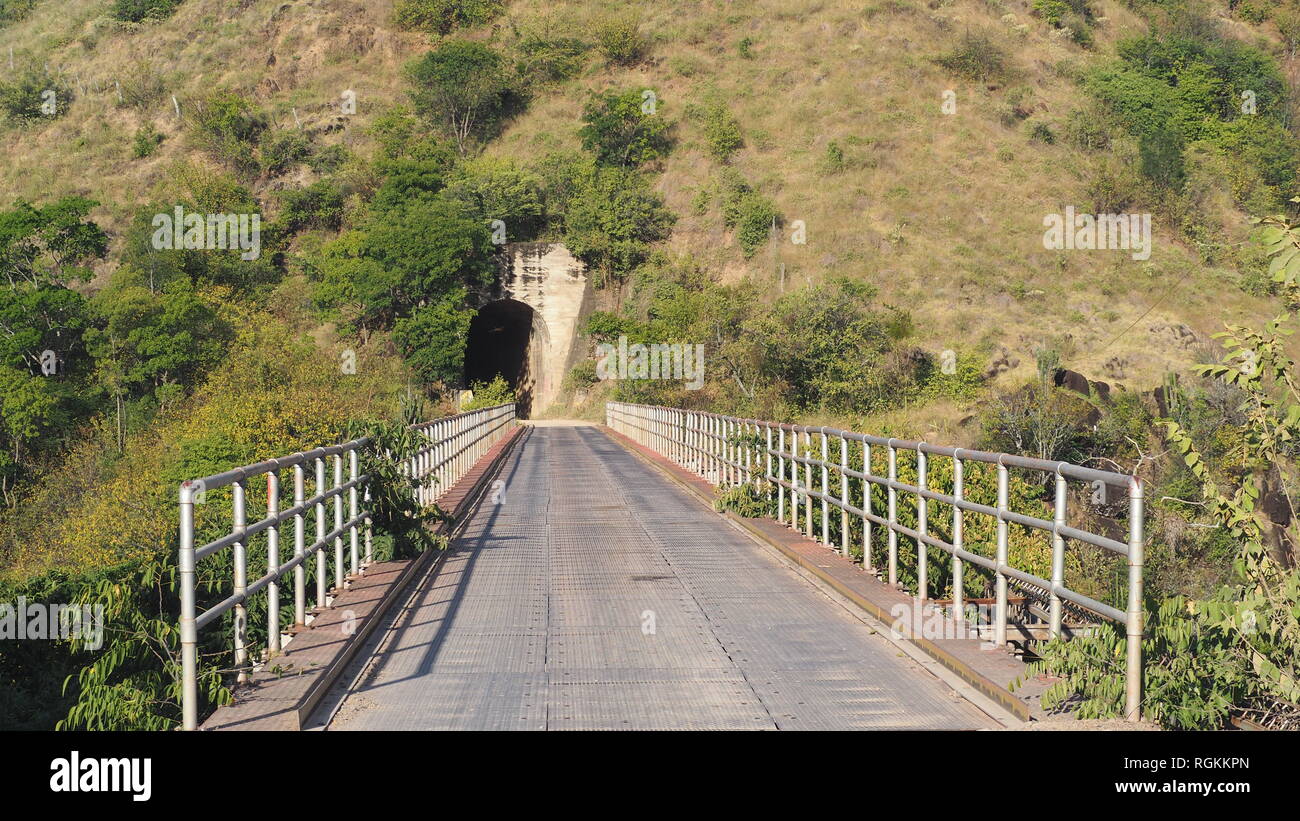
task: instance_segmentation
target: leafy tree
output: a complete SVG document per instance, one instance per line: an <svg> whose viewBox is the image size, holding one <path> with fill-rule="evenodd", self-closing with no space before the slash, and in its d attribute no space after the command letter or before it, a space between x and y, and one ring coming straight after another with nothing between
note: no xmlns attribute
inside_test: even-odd
<svg viewBox="0 0 1300 821"><path fill-rule="evenodd" d="M427 383L450 383L458 380L463 372L466 340L475 311L465 306L465 293L458 291L434 303L417 307L409 316L398 317L394 325L393 338L409 365Z"/></svg>
<svg viewBox="0 0 1300 821"><path fill-rule="evenodd" d="M499 219L505 223L510 241L525 241L534 239L543 226L544 217L543 196L540 180L534 175L521 169L511 161L497 158L482 157L460 164L444 193L447 198L464 204L467 211L486 223Z"/></svg>
<svg viewBox="0 0 1300 821"><path fill-rule="evenodd" d="M394 21L400 28L421 30L446 35L455 28L482 25L500 14L504 5L501 0L399 0L394 10Z"/></svg>
<svg viewBox="0 0 1300 821"><path fill-rule="evenodd" d="M112 14L115 19L127 22L142 22L147 19L154 20L160 20L169 17L180 4L181 0L114 0Z"/></svg>
<svg viewBox="0 0 1300 821"><path fill-rule="evenodd" d="M622 278L648 257L651 243L666 238L675 218L664 206L661 197L651 190L643 177L634 170L609 166L588 166L577 171L571 196L565 204L564 237L569 249L605 277Z"/></svg>
<svg viewBox="0 0 1300 821"><path fill-rule="evenodd" d="M621 93L607 92L595 96L585 107L583 117L584 126L579 132L584 148L595 153L600 162L631 168L664 156L671 147L668 122L657 113L657 106L649 105L642 90L632 89Z"/></svg>
<svg viewBox="0 0 1300 821"><path fill-rule="evenodd" d="M494 273L491 239L487 226L466 214L460 204L437 198L417 201L375 215L360 228L347 232L326 248L319 263L318 302L342 311L346 320L362 331L393 328L399 317L411 317L419 307L439 302L455 293L466 299L469 292L487 285Z"/></svg>
<svg viewBox="0 0 1300 821"><path fill-rule="evenodd" d="M490 137L497 130L508 112L513 95L504 61L500 54L487 45L471 40L447 40L407 68L408 79L414 87L411 96L416 110L454 139L462 157L476 141Z"/></svg>

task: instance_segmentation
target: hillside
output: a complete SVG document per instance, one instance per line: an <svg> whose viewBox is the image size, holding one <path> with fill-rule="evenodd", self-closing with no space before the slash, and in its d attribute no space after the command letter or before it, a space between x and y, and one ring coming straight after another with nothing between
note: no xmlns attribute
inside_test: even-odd
<svg viewBox="0 0 1300 821"><path fill-rule="evenodd" d="M1070 43L1022 2L814 3L793 11L786 2L653 4L641 10L643 30L653 43L645 60L623 68L590 56L578 76L534 95L486 152L526 163L548 152L578 147L577 125L588 91L616 87L653 88L678 141L653 184L679 218L666 244L674 253L691 253L726 282L749 276L775 284L783 265L788 287L844 274L875 284L882 302L907 307L916 322L917 343L934 351L975 347L988 356L1005 346L1021 364L1013 379L1032 373L1034 349L1055 345L1067 366L1094 378L1148 388L1201 355L1185 326L1202 339L1228 321L1261 320L1274 306L1241 290L1241 267L1221 258L1211 263L1164 214L1156 214L1151 258L1138 262L1121 252L1058 253L1042 249L1043 215L1092 208L1091 184L1111 164L1124 165L1124 148L1085 152L1064 139L1071 113L1091 104L1075 80L1090 67L1111 59L1116 41L1146 30L1144 17L1116 2L1099 3L1091 50ZM102 203L94 215L113 233L150 192L169 189L177 163L196 160L169 98L174 94L183 110L215 86L242 90L284 128L295 122L364 156L374 147L366 128L387 106L406 100L401 67L428 47L429 36L394 28L391 4L188 1L165 21L118 29L101 2L38 3L27 19L0 31L0 55L13 48L15 64L46 62L80 91L65 117L5 134L0 186L14 200L78 193ZM715 204L700 206L724 166L708 154L699 119L687 110L722 102L738 124L744 141L730 164L777 205L787 241L795 219L806 224L807 244L771 243L746 260ZM508 48L539 32L581 36L584 20L622 4L515 2L495 21L472 34ZM985 31L1009 57L1003 77L977 82L955 76L933 61L969 30ZM1210 190L1200 216L1226 247L1244 239L1243 213ZM256 180L251 189L274 210L270 191L311 181L313 172L301 167L283 178ZM116 105L116 81L134 87L154 83L163 92L140 108ZM131 137L149 123L165 138L151 157L131 159ZM1231 34L1279 48L1271 28L1228 19ZM340 94L356 91L357 115L338 114ZM954 91L955 114L941 112L946 90Z"/></svg>

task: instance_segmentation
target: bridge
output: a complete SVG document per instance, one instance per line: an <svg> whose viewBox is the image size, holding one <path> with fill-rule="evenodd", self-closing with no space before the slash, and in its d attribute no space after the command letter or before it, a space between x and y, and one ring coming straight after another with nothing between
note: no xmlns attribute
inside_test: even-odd
<svg viewBox="0 0 1300 821"><path fill-rule="evenodd" d="M415 426L422 445L403 462L418 497L453 514L436 527L447 546L412 558L376 560L365 439L260 463L183 484L181 564L184 727L200 727L200 680L208 691L222 661L233 660L235 701L209 712L203 729L976 729L1020 726L1030 714L1006 686L1024 668L1006 649L1014 639L1058 637L1111 620L1126 630L1128 717L1140 718L1141 484L1132 477L1072 465L683 410L610 403L605 424L517 422L512 404ZM1070 481L1124 488L1130 517L1127 543L1066 524ZM1118 557L1129 573L1124 610L1067 586L1065 553L1081 544ZM1057 490L1052 520L1008 508L1009 473L1014 470L1047 474ZM1013 524L1042 533L1052 550L1050 579L1032 574L1008 558L1008 530ZM211 495L229 488L233 499L230 531L201 547L194 541L196 494ZM710 503L718 492L740 488L771 516L719 514ZM230 553L230 595L198 585L201 563ZM993 585L986 618L973 617L965 589L981 573ZM988 545L965 539L964 519L990 516L997 533ZM997 485L991 505L963 479L987 465ZM928 462L943 458L953 467L951 482L930 486ZM265 480L268 503L249 519L249 484ZM278 474L293 471L294 503L281 510ZM1041 603L1045 622L1028 625L1017 602ZM939 533L930 506L950 510L951 526ZM905 522L902 497L910 493L920 515ZM280 561L280 533L293 540L293 558ZM249 582L252 555L266 558ZM317 604L306 608L310 575ZM314 516L316 540L305 535ZM916 475L904 483L904 462Z"/></svg>

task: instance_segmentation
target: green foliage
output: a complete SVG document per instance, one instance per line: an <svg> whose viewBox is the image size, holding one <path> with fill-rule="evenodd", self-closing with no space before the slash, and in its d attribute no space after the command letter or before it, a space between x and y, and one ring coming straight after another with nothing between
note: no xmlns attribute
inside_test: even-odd
<svg viewBox="0 0 1300 821"><path fill-rule="evenodd" d="M693 108L692 112L700 120L710 155L720 162L728 162L733 154L745 144L739 124L723 104L712 104Z"/></svg>
<svg viewBox="0 0 1300 821"><path fill-rule="evenodd" d="M204 99L197 100L185 109L185 119L198 146L209 152L216 158L239 173L251 176L260 171L260 164L255 150L262 135L269 125L268 117L243 96L229 90L215 90Z"/></svg>
<svg viewBox="0 0 1300 821"><path fill-rule="evenodd" d="M411 96L416 111L454 140L462 156L477 142L493 136L508 113L515 96L503 57L490 47L475 40L444 40L433 50L407 67L407 76L413 87Z"/></svg>
<svg viewBox="0 0 1300 821"><path fill-rule="evenodd" d="M138 23L148 20L162 20L172 15L183 0L114 0L111 15L119 21Z"/></svg>
<svg viewBox="0 0 1300 821"><path fill-rule="evenodd" d="M414 200L404 206L375 214L359 228L346 232L323 249L314 274L318 279L316 298L319 303L340 312L343 319L358 329L391 329L400 317L412 317L417 307L450 298L468 299L468 289L486 286L493 274L491 241L487 226L467 215L459 204L437 198ZM445 309L434 316L426 316L407 327L406 334L415 334L418 326L422 337L432 327L447 327Z"/></svg>
<svg viewBox="0 0 1300 821"><path fill-rule="evenodd" d="M504 5L500 0L399 0L394 9L393 21L399 28L419 30L445 35L454 29L481 25L490 21L502 12Z"/></svg>
<svg viewBox="0 0 1300 821"><path fill-rule="evenodd" d="M1170 729L1220 728L1231 714L1254 711L1293 718L1300 715L1300 575L1293 548L1296 520L1288 516L1281 522L1266 510L1266 500L1278 494L1290 510L1289 490L1295 487L1294 443L1300 435L1300 391L1293 379L1295 365L1285 352L1288 316L1282 316L1259 331L1233 325L1218 336L1228 351L1219 363L1198 366L1198 373L1235 387L1243 393L1241 437L1230 451L1235 466L1231 471L1215 470L1184 426L1172 418L1163 422L1167 440L1200 488L1207 512L1238 544L1232 579L1203 600L1170 599L1148 607L1149 628L1145 638L1145 713ZM1044 698L1049 706L1077 694L1088 717L1117 715L1122 703L1114 681L1122 644L1117 631L1061 646L1048 644L1040 667L1063 678Z"/></svg>
<svg viewBox="0 0 1300 821"><path fill-rule="evenodd" d="M278 229L293 233L307 229L338 230L342 222L345 203L343 193L335 182L328 180L319 180L301 189L286 189L280 193L282 210L276 222Z"/></svg>
<svg viewBox="0 0 1300 821"><path fill-rule="evenodd" d="M657 104L651 106L646 90L630 89L621 93L609 91L596 95L586 104L582 118L584 125L579 132L584 148L594 153L599 162L632 168L665 156L671 147L670 124L657 112Z"/></svg>
<svg viewBox="0 0 1300 821"><path fill-rule="evenodd" d="M1159 31L1122 41L1117 48L1120 60L1092 71L1086 85L1139 141L1143 173L1159 184L1176 190L1182 187L1185 150L1202 142L1240 164L1255 170L1272 190L1274 198L1294 181L1297 167L1297 143L1286 129L1286 92L1282 74L1270 56L1233 38L1220 37L1211 29L1188 26L1175 30ZM1247 109L1253 100L1254 114Z"/></svg>
<svg viewBox="0 0 1300 821"><path fill-rule="evenodd" d="M1006 57L1001 48L997 46L987 33L967 29L952 49L936 58L936 63L955 75L967 80L984 81L1002 78L1006 73Z"/></svg>
<svg viewBox="0 0 1300 821"><path fill-rule="evenodd" d="M501 375L497 373L490 382L474 382L469 387L473 394L472 400L463 406L462 411L467 411L495 406L516 401L517 397L516 393Z"/></svg>
<svg viewBox="0 0 1300 821"><path fill-rule="evenodd" d="M724 220L727 226L736 230L737 239L746 258L750 258L771 238L774 227L780 223L780 215L772 201L753 189L738 173L728 170L723 179L722 206Z"/></svg>
<svg viewBox="0 0 1300 821"><path fill-rule="evenodd" d="M28 123L44 119L51 119L63 116L74 98L71 88L61 79L44 70L29 69L18 74L5 82L0 82L0 111L8 121L18 124Z"/></svg>
<svg viewBox="0 0 1300 821"><path fill-rule="evenodd" d="M747 483L734 486L720 492L714 502L714 508L719 512L729 511L746 518L756 518L774 516L776 512L774 498L769 495L771 488L766 485L758 485Z"/></svg>
<svg viewBox="0 0 1300 821"><path fill-rule="evenodd" d="M467 212L475 215L486 224L499 219L506 224L507 238L511 241L530 241L536 238L543 227L545 214L541 181L537 176L520 168L511 161L492 157L481 157L458 164L444 192L446 198L463 204Z"/></svg>
<svg viewBox="0 0 1300 821"><path fill-rule="evenodd" d="M632 65L643 60L650 44L640 32L640 20L638 15L631 13L617 15L613 15L597 21L593 32L598 48L604 57L612 63L620 65Z"/></svg>
<svg viewBox="0 0 1300 821"><path fill-rule="evenodd" d="M36 4L36 0L0 0L0 27L19 21L25 18L30 11Z"/></svg>
<svg viewBox="0 0 1300 821"><path fill-rule="evenodd" d="M562 82L576 77L582 70L590 45L576 37L553 36L542 33L530 33L522 37L517 47L519 55L516 65L516 74L527 79L530 84L541 85Z"/></svg>
<svg viewBox="0 0 1300 821"><path fill-rule="evenodd" d="M268 176L275 177L284 174L294 166L308 159L312 152L311 140L300 131L285 129L264 132L261 138L259 148L259 158L262 171Z"/></svg>
<svg viewBox="0 0 1300 821"><path fill-rule="evenodd" d="M463 291L456 291L434 303L417 307L407 316L398 317L394 323L393 338L408 364L427 384L456 382L463 371L466 340L475 311L465 306L466 299Z"/></svg>
<svg viewBox="0 0 1300 821"><path fill-rule="evenodd" d="M662 199L635 170L596 164L588 160L573 159L554 169L548 190L557 209L562 213L563 237L568 249L594 269L600 281L623 278L648 257L651 243L666 238L675 218L665 207Z"/></svg>
<svg viewBox="0 0 1300 821"><path fill-rule="evenodd" d="M133 158L142 159L152 155L157 148L164 140L164 136L156 131L151 124L147 125L137 130L133 138L132 147Z"/></svg>

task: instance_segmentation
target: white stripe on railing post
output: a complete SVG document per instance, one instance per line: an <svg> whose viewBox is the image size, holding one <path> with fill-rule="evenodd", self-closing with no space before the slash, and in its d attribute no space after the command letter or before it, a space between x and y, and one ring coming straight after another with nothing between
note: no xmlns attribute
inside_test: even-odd
<svg viewBox="0 0 1300 821"><path fill-rule="evenodd" d="M354 447L349 453L349 482L353 484L349 491L349 510L348 519L351 524L349 528L350 554L350 566L352 575L357 575L359 571L359 542L358 525L355 520L359 513L358 495L359 489L355 483L359 477L358 451Z"/></svg>
<svg viewBox="0 0 1300 821"><path fill-rule="evenodd" d="M1055 492L1054 526L1052 537L1053 548L1051 574L1052 589L1049 596L1049 635L1053 638L1060 637L1062 624L1062 600L1058 594L1057 589L1064 586L1064 562L1065 540L1059 531L1066 523L1067 479L1061 474L1059 466L1056 473Z"/></svg>
<svg viewBox="0 0 1300 821"><path fill-rule="evenodd" d="M193 501L193 485L187 481L182 484L179 492L180 540L178 567L180 586L180 622L179 626L182 666L182 725L185 730L197 729L198 702L197 683L197 628L195 623L196 615L196 560L194 544Z"/></svg>
<svg viewBox="0 0 1300 821"><path fill-rule="evenodd" d="M919 598L923 601L928 600L928 546L923 539L928 533L928 500L919 492L917 498L918 537L917 544L918 578L917 586ZM921 492L928 490L927 461L926 454L918 446L917 453L918 488Z"/></svg>
<svg viewBox="0 0 1300 821"><path fill-rule="evenodd" d="M849 502L848 455L849 456L848 440L840 436L840 463L841 541L841 553L846 558L850 556L849 543L850 534L848 506Z"/></svg>
<svg viewBox="0 0 1300 821"><path fill-rule="evenodd" d="M325 550L326 522L325 500L319 498L325 492L326 476L326 468L324 456L315 458L316 477L315 486L315 494L319 501L315 504L316 524L316 530L317 610L323 610L327 604L327 562Z"/></svg>
<svg viewBox="0 0 1300 821"><path fill-rule="evenodd" d="M239 479L232 485L233 503L233 532L240 537L233 543L233 593L237 596L245 594L247 587L246 538L246 512L245 497L246 487L244 479ZM237 670L237 682L246 683L248 679L246 667L247 657L247 610L245 604L242 600L234 606L234 663Z"/></svg>
<svg viewBox="0 0 1300 821"><path fill-rule="evenodd" d="M302 627L305 623L306 598L305 587L306 571L302 557L305 552L305 514L302 508L305 498L305 481L303 468L300 462L294 465L293 471L294 495L294 506L297 512L294 517L294 552L297 563L294 569L294 600L295 612L294 623L296 627Z"/></svg>
<svg viewBox="0 0 1300 821"><path fill-rule="evenodd" d="M952 558L952 567L954 608L958 618L964 618L964 563L957 553L964 547L964 531L963 510L956 503L953 507L952 542L954 550ZM955 449L953 460L954 482L953 496L958 503L964 499L964 465L959 455L961 449Z"/></svg>
<svg viewBox="0 0 1300 821"><path fill-rule="evenodd" d="M280 595L279 572L280 565L279 554L279 523L274 523L267 529L267 545L268 575L272 578L267 588L267 626L268 657L279 652L281 648L279 620ZM277 470L272 470L267 473L267 518L274 520L278 516L279 510L280 484Z"/></svg>
<svg viewBox="0 0 1300 821"><path fill-rule="evenodd" d="M1144 497L1142 481L1134 476L1129 482L1129 553L1128 557L1129 581L1126 627L1126 717L1131 721L1140 721L1142 717L1143 663L1142 652L1143 626L1143 574L1144 564L1143 513Z"/></svg>
<svg viewBox="0 0 1300 821"><path fill-rule="evenodd" d="M888 584L897 586L897 492L894 485L897 479L897 451L893 444L892 438L887 442L888 460L888 532L887 536L888 546Z"/></svg>
<svg viewBox="0 0 1300 821"><path fill-rule="evenodd" d="M872 521L864 514L863 521L863 558L862 565L864 570L868 571L874 569L871 544L872 532ZM874 483L864 478L863 483L863 509L865 514L870 514L873 494ZM863 440L863 476L872 476L870 453L870 444Z"/></svg>
<svg viewBox="0 0 1300 821"><path fill-rule="evenodd" d="M802 500L798 493L800 485L800 473L802 466L796 459L799 448L799 433L792 428L790 439L790 527L798 533L799 529L798 522L799 510L802 505Z"/></svg>
<svg viewBox="0 0 1300 821"><path fill-rule="evenodd" d="M772 434L772 429L770 424L764 423L765 441L765 468L764 477L767 484L767 494L768 502L770 505L773 489L773 479Z"/></svg>
<svg viewBox="0 0 1300 821"><path fill-rule="evenodd" d="M995 643L999 649L1005 647L1008 617L1008 581L1004 570L1008 562L1008 523L1004 517L1009 505L1009 479L1008 470L999 456L997 468L997 508L998 512L997 531L997 554L995 622Z"/></svg>

